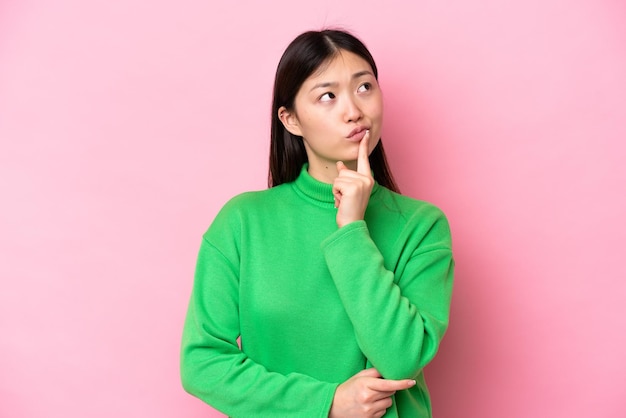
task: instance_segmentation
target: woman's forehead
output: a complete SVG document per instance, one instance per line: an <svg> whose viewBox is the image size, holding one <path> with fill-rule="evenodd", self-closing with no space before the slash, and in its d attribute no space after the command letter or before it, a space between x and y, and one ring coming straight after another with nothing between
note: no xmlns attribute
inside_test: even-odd
<svg viewBox="0 0 626 418"><path fill-rule="evenodd" d="M315 82L332 75L338 75L330 73L341 73L345 71L350 77L352 73L366 71L373 72L370 64L364 59L355 53L341 49L334 54L322 63L305 81L305 83Z"/></svg>

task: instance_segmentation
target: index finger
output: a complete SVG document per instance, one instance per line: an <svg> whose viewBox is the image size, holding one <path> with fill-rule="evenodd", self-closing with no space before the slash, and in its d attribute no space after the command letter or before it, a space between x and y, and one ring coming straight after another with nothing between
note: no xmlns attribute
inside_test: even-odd
<svg viewBox="0 0 626 418"><path fill-rule="evenodd" d="M357 172L364 175L369 176L371 175L371 171L369 161L369 148L370 130L367 130L365 135L359 144L357 163Z"/></svg>
<svg viewBox="0 0 626 418"><path fill-rule="evenodd" d="M415 385L415 381L410 379L398 380L376 379L369 383L368 387L373 390L383 392L394 392L399 390L403 390L411 387Z"/></svg>

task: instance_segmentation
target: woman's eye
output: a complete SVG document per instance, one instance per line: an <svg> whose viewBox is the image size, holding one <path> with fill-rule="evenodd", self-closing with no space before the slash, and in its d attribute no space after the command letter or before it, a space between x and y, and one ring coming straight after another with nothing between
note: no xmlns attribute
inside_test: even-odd
<svg viewBox="0 0 626 418"><path fill-rule="evenodd" d="M360 85L358 89L358 92L362 93L363 92L368 91L372 88L371 83L365 83L361 85Z"/></svg>
<svg viewBox="0 0 626 418"><path fill-rule="evenodd" d="M335 96L333 93L329 92L328 92L326 93L325 93L321 96L320 96L319 100L323 102L329 101L335 98Z"/></svg>

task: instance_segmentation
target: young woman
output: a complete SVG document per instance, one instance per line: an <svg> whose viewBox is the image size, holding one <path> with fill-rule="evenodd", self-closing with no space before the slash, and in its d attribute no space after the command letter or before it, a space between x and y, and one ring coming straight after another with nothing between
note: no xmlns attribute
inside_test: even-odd
<svg viewBox="0 0 626 418"><path fill-rule="evenodd" d="M422 370L434 357L448 324L454 267L449 228L445 216L434 206L398 194L380 140L383 110L376 65L368 50L357 38L343 31L327 30L301 34L286 48L276 73L272 114L269 190L240 194L225 205L203 237L182 343L181 366L184 389L232 417L432 417L431 405Z"/></svg>

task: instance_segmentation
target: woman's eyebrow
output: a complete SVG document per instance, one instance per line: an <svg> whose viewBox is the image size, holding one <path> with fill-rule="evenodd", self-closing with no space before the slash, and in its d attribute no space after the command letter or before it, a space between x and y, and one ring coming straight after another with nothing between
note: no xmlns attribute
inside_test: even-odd
<svg viewBox="0 0 626 418"><path fill-rule="evenodd" d="M320 88L336 87L339 83L337 82L330 82L326 81L328 82L321 82L314 85L310 90L311 91ZM372 72L367 70L363 70L355 73L352 75L352 79L357 79L366 75L371 75L372 77L374 76Z"/></svg>
<svg viewBox="0 0 626 418"><path fill-rule="evenodd" d="M335 87L339 84L336 82L322 82L314 85L310 90L311 91L316 90L314 89L322 88Z"/></svg>
<svg viewBox="0 0 626 418"><path fill-rule="evenodd" d="M352 78L354 79L359 78L366 75L370 75L373 77L374 75L371 71L365 70L361 71L360 71L354 74L353 74Z"/></svg>

